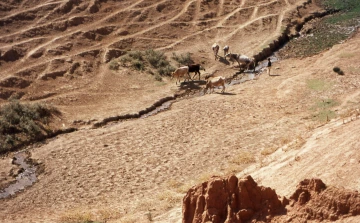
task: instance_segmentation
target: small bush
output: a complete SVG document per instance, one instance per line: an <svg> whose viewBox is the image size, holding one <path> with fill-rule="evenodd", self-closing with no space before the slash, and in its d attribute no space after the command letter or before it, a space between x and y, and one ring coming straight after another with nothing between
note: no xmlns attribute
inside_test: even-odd
<svg viewBox="0 0 360 223"><path fill-rule="evenodd" d="M185 65L194 63L192 59L191 58L190 53L182 54L178 55L175 53L173 53L173 56L171 58L176 61L180 64L181 64Z"/></svg>
<svg viewBox="0 0 360 223"><path fill-rule="evenodd" d="M157 71L156 73L153 69L147 69L149 73L153 75L156 74L162 76L170 74L171 72L175 70L176 69L172 66L170 64L163 52L157 51L155 51L151 49L149 49L144 52L138 51L134 51L130 52L123 56L119 59L121 67L122 66L127 67L131 67L134 69L141 71L145 70L148 65L149 65ZM160 81L161 77L156 77L155 76L156 80Z"/></svg>
<svg viewBox="0 0 360 223"><path fill-rule="evenodd" d="M109 64L109 69L112 70L118 70L120 66L120 65L117 60L111 60Z"/></svg>
<svg viewBox="0 0 360 223"><path fill-rule="evenodd" d="M120 60L121 66L127 67L128 66L128 62L129 64L132 60L132 59L129 55L125 55L121 57Z"/></svg>
<svg viewBox="0 0 360 223"><path fill-rule="evenodd" d="M22 104L18 101L12 101L7 104L2 106L0 109L0 153L4 153L11 150L18 145L26 141L31 141L36 139L47 134L47 130L46 126L49 122L49 118L54 114L61 114L56 108L46 105L42 103L30 104Z"/></svg>
<svg viewBox="0 0 360 223"><path fill-rule="evenodd" d="M167 62L166 59L166 58L163 52L157 51L155 51L151 49L146 51L145 52L145 57L148 62L155 68L157 68L165 66L169 64L168 60Z"/></svg>
<svg viewBox="0 0 360 223"><path fill-rule="evenodd" d="M130 53L129 51L129 56L134 59L137 60L144 60L143 57L143 56L142 52L138 51L131 51Z"/></svg>
<svg viewBox="0 0 360 223"><path fill-rule="evenodd" d="M158 70L157 70L159 75L163 76L166 75L170 75L174 70L175 72L175 68L173 66L169 65L166 65L168 66L158 68Z"/></svg>
<svg viewBox="0 0 360 223"><path fill-rule="evenodd" d="M241 152L233 157L231 161L231 162L239 165L243 164L247 164L252 163L256 161L255 158L255 157L252 153L244 151Z"/></svg>
<svg viewBox="0 0 360 223"><path fill-rule="evenodd" d="M340 70L340 68L338 67L334 67L333 70L334 72L338 73Z"/></svg>
<svg viewBox="0 0 360 223"><path fill-rule="evenodd" d="M270 155L276 151L278 149L275 147L268 147L270 148L266 148L261 151L261 155L266 156Z"/></svg>
<svg viewBox="0 0 360 223"><path fill-rule="evenodd" d="M134 60L133 62L132 60L131 67L132 67L137 70L142 71L144 70L144 63L142 61L138 60Z"/></svg>
<svg viewBox="0 0 360 223"><path fill-rule="evenodd" d="M154 80L161 82L162 81L162 77L160 75L156 74L154 78L156 79Z"/></svg>
<svg viewBox="0 0 360 223"><path fill-rule="evenodd" d="M334 66L333 71L340 75L344 75L344 73L339 67L335 67Z"/></svg>

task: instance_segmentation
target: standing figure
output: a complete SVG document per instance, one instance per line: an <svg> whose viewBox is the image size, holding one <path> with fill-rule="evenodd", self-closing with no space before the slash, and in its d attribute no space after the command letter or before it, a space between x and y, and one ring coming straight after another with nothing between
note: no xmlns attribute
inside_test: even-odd
<svg viewBox="0 0 360 223"><path fill-rule="evenodd" d="M267 74L270 76L271 65L272 65L270 58L268 58L267 70Z"/></svg>
<svg viewBox="0 0 360 223"><path fill-rule="evenodd" d="M226 55L227 53L228 55L229 50L229 46L227 45L223 48L224 54L224 58Z"/></svg>
<svg viewBox="0 0 360 223"><path fill-rule="evenodd" d="M215 60L216 60L218 56L219 46L217 43L215 43L212 45L212 49L213 51L215 56Z"/></svg>

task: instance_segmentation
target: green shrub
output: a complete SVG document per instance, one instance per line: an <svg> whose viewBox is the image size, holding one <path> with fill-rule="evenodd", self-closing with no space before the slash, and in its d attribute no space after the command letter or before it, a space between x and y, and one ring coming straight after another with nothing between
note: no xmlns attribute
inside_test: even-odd
<svg viewBox="0 0 360 223"><path fill-rule="evenodd" d="M112 70L118 70L120 66L120 65L117 60L111 60L109 64L109 69Z"/></svg>
<svg viewBox="0 0 360 223"><path fill-rule="evenodd" d="M131 63L131 67L132 67L137 70L142 71L144 70L144 63L142 61L138 60L133 60Z"/></svg>
<svg viewBox="0 0 360 223"><path fill-rule="evenodd" d="M145 57L148 62L155 68L157 68L168 65L169 63L170 62L166 61L166 57L163 52L157 51L155 51L151 49L146 51L145 52Z"/></svg>
<svg viewBox="0 0 360 223"><path fill-rule="evenodd" d="M129 63L133 60L132 59L129 55L125 54L127 55L122 56L120 59L121 66L125 66L126 67L128 63Z"/></svg>
<svg viewBox="0 0 360 223"><path fill-rule="evenodd" d="M162 77L160 75L156 74L154 78L156 79L154 80L161 82L162 81Z"/></svg>
<svg viewBox="0 0 360 223"><path fill-rule="evenodd" d="M192 59L191 58L190 53L182 54L178 55L175 53L174 52L171 58L176 61L180 64L185 65L194 63Z"/></svg>
<svg viewBox="0 0 360 223"><path fill-rule="evenodd" d="M158 68L158 74L162 76L169 75L174 71L175 71L175 68L172 66L170 65L166 65L168 66Z"/></svg>
<svg viewBox="0 0 360 223"><path fill-rule="evenodd" d="M145 70L148 65L149 67L149 65L157 71L158 72L155 72L151 69L147 69L149 73L153 75L156 74L162 76L170 74L171 72L175 70L176 69L172 66L170 64L163 52L157 51L150 49L144 52L138 51L132 51L123 56L119 59L121 66L127 67L131 67L134 69L141 71Z"/></svg>
<svg viewBox="0 0 360 223"><path fill-rule="evenodd" d="M49 118L54 114L60 114L59 110L51 106L42 103L28 104L22 104L18 101L11 101L7 104L0 107L0 154L11 150L18 145L26 141L31 141L36 139L47 134L49 130L46 127L49 121Z"/></svg>
<svg viewBox="0 0 360 223"><path fill-rule="evenodd" d="M128 54L130 57L136 60L142 60L140 61L144 60L143 57L143 53L140 51L130 51Z"/></svg>

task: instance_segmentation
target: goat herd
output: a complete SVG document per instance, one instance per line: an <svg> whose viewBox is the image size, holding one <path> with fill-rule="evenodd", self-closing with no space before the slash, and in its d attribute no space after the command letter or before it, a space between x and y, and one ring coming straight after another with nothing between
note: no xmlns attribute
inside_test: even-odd
<svg viewBox="0 0 360 223"><path fill-rule="evenodd" d="M229 46L226 45L223 49L224 53L224 57L225 61L228 57L232 64L236 61L238 62L240 70L248 70L252 69L255 73L256 62L254 58L250 58L244 55L232 53L229 53ZM193 80L197 74L200 81L200 70L206 70L199 64L193 64L191 65L183 66L178 68L171 74L171 78L176 78L176 85L178 81L180 84L180 78L184 77L184 81L189 80ZM225 92L225 82L226 78L222 76L218 76L214 77L211 75L204 77L207 81L206 85L204 89L204 95L207 91L210 87L210 92L215 90L213 88L221 86L223 88L221 92ZM214 53L215 59L216 60L221 57L218 54L220 47L217 43L212 44L212 49ZM191 71L195 73L192 79L190 75Z"/></svg>

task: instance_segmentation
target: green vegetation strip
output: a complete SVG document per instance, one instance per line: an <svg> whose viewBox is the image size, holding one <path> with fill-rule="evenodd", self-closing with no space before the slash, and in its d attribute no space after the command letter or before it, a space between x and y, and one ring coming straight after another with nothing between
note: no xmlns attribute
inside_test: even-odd
<svg viewBox="0 0 360 223"><path fill-rule="evenodd" d="M162 81L162 76L170 75L175 69L171 64L172 60L178 63L177 65L185 65L193 63L193 62L189 53L178 55L174 52L170 60L165 56L163 52L150 49L145 51L130 51L121 57L117 59L110 61L109 66L109 70L119 70L120 67L127 67L135 70L142 71L146 71L152 75L154 75L155 80Z"/></svg>
<svg viewBox="0 0 360 223"><path fill-rule="evenodd" d="M285 52L281 53L282 57L305 57L315 55L327 49L328 49L346 39L355 31L355 27L360 26L360 5L359 0L321 0L321 5L330 12L337 12L313 23L313 30L306 35L299 38L291 39L289 43L284 48Z"/></svg>

